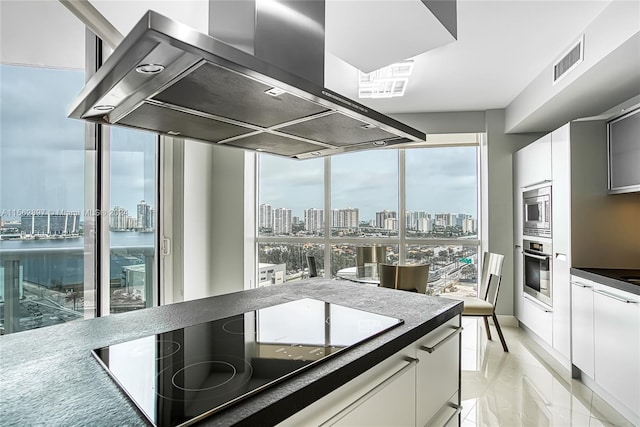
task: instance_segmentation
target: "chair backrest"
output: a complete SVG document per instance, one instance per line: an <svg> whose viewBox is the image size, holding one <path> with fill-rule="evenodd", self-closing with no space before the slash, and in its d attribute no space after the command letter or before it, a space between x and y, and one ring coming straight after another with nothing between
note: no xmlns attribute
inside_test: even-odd
<svg viewBox="0 0 640 427"><path fill-rule="evenodd" d="M307 254L306 257L307 264L309 272L309 277L317 277L317 269L316 265L315 256L313 255Z"/></svg>
<svg viewBox="0 0 640 427"><path fill-rule="evenodd" d="M489 280L487 286L487 290L486 294L485 299L486 300L491 303L495 310L501 282L501 277L493 274L489 274ZM491 299L490 302L489 298Z"/></svg>
<svg viewBox="0 0 640 427"><path fill-rule="evenodd" d="M486 301L494 303L497 299L499 287L501 281L504 256L500 254L485 252L483 256L483 260L480 285L480 297ZM496 276L497 284L494 289L491 280L491 275Z"/></svg>
<svg viewBox="0 0 640 427"><path fill-rule="evenodd" d="M395 289L396 285L395 286L396 280L396 272L397 270L395 265L385 264L378 264L379 272L379 279L380 283L379 283L381 287L391 288Z"/></svg>
<svg viewBox="0 0 640 427"><path fill-rule="evenodd" d="M386 246L357 246L356 249L356 269L357 277L362 277L366 276L365 269L365 264L371 264L375 263L378 264L386 262Z"/></svg>
<svg viewBox="0 0 640 427"><path fill-rule="evenodd" d="M379 271L380 286L397 289L417 292L422 294L426 294L429 268L429 264L403 265L399 266L386 264L379 264Z"/></svg>

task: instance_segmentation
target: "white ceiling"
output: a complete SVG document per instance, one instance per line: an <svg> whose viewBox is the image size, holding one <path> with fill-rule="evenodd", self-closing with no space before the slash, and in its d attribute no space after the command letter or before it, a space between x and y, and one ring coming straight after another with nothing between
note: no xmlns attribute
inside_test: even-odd
<svg viewBox="0 0 640 427"><path fill-rule="evenodd" d="M598 17L612 1L590 0L508 0L498 1L476 0L457 0L457 40L414 57L415 67L404 97L381 99L360 99L362 103L383 113L414 113L476 111L506 108L523 93L532 82L543 73L548 73L550 85L552 63L561 57ZM357 97L356 85L344 82L344 64L338 71L341 75L335 76L328 69L326 79L332 82L347 96ZM354 32L372 31L372 25L362 25L346 16L327 16L327 19L343 19L341 25L353 27ZM538 120L535 124L524 126L517 131L542 131L554 124ZM631 66L640 72L640 61L638 52L632 60ZM591 47L603 41L592 38L585 41L585 45ZM640 86L630 93L629 98L640 93ZM640 11L638 13L636 31L640 31ZM411 40L401 40L397 43L411 43ZM612 106L600 101L605 107L602 111ZM601 106L594 106L596 114ZM557 105L561 110L567 106ZM556 112L549 110L548 116ZM326 50L333 50L329 44Z"/></svg>
<svg viewBox="0 0 640 427"><path fill-rule="evenodd" d="M551 73L550 67L584 31L592 23L602 19L611 3L639 4L637 0L500 0L457 0L457 40L414 57L415 66L405 97L360 101L374 109L387 114L471 111L505 109L517 111L511 131L525 132L550 130L554 124L548 119L567 109L567 103L581 103L580 114L598 114L621 102L621 94L628 94L626 100L640 94L640 49L635 48L640 41L640 7L627 19L626 28L635 26L635 45L627 45L628 56L618 52L628 64L621 70L619 58L614 65L619 74L609 74L600 58L597 76L586 78L579 92L576 84L570 97L568 92L564 103L557 95L552 109L539 108L545 101L528 102L538 94L532 87L543 73ZM66 66L83 66L82 47L70 50L69 37L62 39L60 34L73 27L75 34L82 34L82 26L55 0L25 2L0 0L2 24L2 61L12 63L38 63L27 58L21 44L40 36L39 43L30 46L40 46L57 60L65 57L68 52L78 52L78 60ZM206 29L207 0L121 1L92 0L98 9L125 35L148 7L155 9L202 31ZM357 69L345 63L333 63L329 54L325 80L327 87L355 99L357 95ZM386 31L393 34L392 22L403 22L395 18L376 23L360 22L345 14L326 17L358 34ZM364 5L369 2L389 2L389 16L399 12L398 2L417 2L421 0L352 0ZM585 49L601 44L604 37L592 37L585 40ZM592 97L585 96L584 86L601 88ZM396 31L406 38L396 42L408 44L420 42L406 37L406 31ZM370 55L376 55L382 47L372 42ZM629 30L625 34L614 42L617 46L629 38ZM348 36L336 42L351 46ZM570 120L581 116L563 116L557 120ZM56 23L43 26L42 21L48 18ZM615 30L619 23L603 21ZM628 79L629 69L638 75ZM610 96L609 86L618 92ZM525 126L527 116L535 117ZM352 49L362 49L361 45L353 44ZM588 103L595 103L592 109L586 108Z"/></svg>

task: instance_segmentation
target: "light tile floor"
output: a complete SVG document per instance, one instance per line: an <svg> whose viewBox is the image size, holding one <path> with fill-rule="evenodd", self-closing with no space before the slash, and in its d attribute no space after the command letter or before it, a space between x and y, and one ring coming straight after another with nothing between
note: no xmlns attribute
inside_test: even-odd
<svg viewBox="0 0 640 427"><path fill-rule="evenodd" d="M632 426L632 424L612 408L580 381L572 379L569 373L547 354L518 327L502 327L510 352L505 354L492 325L492 341L487 341L482 318L463 317L462 360L462 427L483 426L577 426L583 427L606 426Z"/></svg>

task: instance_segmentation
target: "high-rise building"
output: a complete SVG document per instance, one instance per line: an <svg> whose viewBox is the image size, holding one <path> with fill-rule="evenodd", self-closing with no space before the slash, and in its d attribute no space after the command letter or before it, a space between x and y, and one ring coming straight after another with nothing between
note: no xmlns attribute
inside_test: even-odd
<svg viewBox="0 0 640 427"><path fill-rule="evenodd" d="M273 210L273 230L274 234L279 235L283 235L292 233L292 213L291 209L283 208L277 208Z"/></svg>
<svg viewBox="0 0 640 427"><path fill-rule="evenodd" d="M399 222L397 218L387 218L384 223L384 227L382 227L386 230L398 230L399 228Z"/></svg>
<svg viewBox="0 0 640 427"><path fill-rule="evenodd" d="M376 213L376 227L378 228L385 229L385 221L390 218L397 218L397 214L396 211L391 211L385 210Z"/></svg>
<svg viewBox="0 0 640 427"><path fill-rule="evenodd" d="M153 208L149 205L143 200L137 205L137 228L141 230L153 230Z"/></svg>
<svg viewBox="0 0 640 427"><path fill-rule="evenodd" d="M126 230L128 227L128 211L122 207L116 205L112 210L110 214L109 222L111 230Z"/></svg>
<svg viewBox="0 0 640 427"><path fill-rule="evenodd" d="M323 232L324 228L324 209L309 208L304 210L305 231L313 233L319 233Z"/></svg>
<svg viewBox="0 0 640 427"><path fill-rule="evenodd" d="M431 219L425 218L418 220L417 226L417 230L421 232L425 232L428 233L432 231L432 223Z"/></svg>
<svg viewBox="0 0 640 427"><path fill-rule="evenodd" d="M469 215L467 215L462 221L462 225L461 225L463 233L473 233L477 231L477 224L475 219Z"/></svg>
<svg viewBox="0 0 640 427"><path fill-rule="evenodd" d="M336 209L332 210L332 227L339 228L359 228L359 208L348 208L346 209Z"/></svg>
<svg viewBox="0 0 640 427"><path fill-rule="evenodd" d="M456 221L457 215L453 213L436 213L435 215L434 222L436 226L448 227L452 227L456 225Z"/></svg>
<svg viewBox="0 0 640 427"><path fill-rule="evenodd" d="M259 229L273 229L273 221L272 206L269 204L261 204L259 207L259 216L258 225Z"/></svg>
<svg viewBox="0 0 640 427"><path fill-rule="evenodd" d="M424 211L406 211L406 228L409 230L419 230L419 225L421 220L426 219L431 220L431 215Z"/></svg>

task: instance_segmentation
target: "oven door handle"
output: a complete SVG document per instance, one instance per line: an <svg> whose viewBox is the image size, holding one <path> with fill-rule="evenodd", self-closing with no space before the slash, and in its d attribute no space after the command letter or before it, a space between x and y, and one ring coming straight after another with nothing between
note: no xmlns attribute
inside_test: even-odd
<svg viewBox="0 0 640 427"><path fill-rule="evenodd" d="M551 257L549 256L544 256L532 254L526 251L523 251L523 255L529 257L541 260L547 260Z"/></svg>

